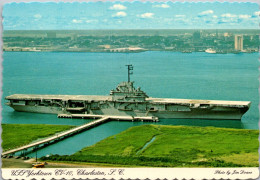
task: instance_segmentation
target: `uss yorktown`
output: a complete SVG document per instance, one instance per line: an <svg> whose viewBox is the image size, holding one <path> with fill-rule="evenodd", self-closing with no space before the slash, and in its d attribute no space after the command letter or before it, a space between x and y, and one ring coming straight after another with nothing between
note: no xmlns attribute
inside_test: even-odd
<svg viewBox="0 0 260 180"><path fill-rule="evenodd" d="M134 82L129 80L132 73L133 67L132 65L126 65L128 68L128 82L121 82L115 89L110 91L110 95L105 96L91 95L45 95L23 94L16 94L8 96L4 99L9 100L6 104L13 108L14 110L19 111L39 113L47 113L58 114L58 117L78 117L82 118L86 117L103 116L130 117L149 117L153 119L168 118L181 118L204 119L229 119L240 120L244 113L246 113L250 106L251 102L249 101L232 101L210 100L175 99L171 98L154 98L150 97L143 91L139 88L134 87Z"/></svg>

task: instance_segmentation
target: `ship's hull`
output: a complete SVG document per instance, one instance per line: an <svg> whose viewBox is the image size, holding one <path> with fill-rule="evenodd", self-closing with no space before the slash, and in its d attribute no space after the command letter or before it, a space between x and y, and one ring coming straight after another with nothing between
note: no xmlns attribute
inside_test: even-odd
<svg viewBox="0 0 260 180"><path fill-rule="evenodd" d="M197 110L199 111L194 110L190 112L166 112L168 111L162 112L162 111L155 114L154 115L162 119L169 119L173 118L180 119L214 119L233 120L241 120L241 119L243 115L244 114L239 111L231 111L227 110L225 111L221 111L217 112L217 111L214 112L206 110Z"/></svg>
<svg viewBox="0 0 260 180"><path fill-rule="evenodd" d="M22 112L40 113L51 114L58 114L63 113L62 109L58 107L53 107L49 106L45 107L37 106L30 106L28 105L29 106L14 105L9 106L12 107L15 111Z"/></svg>
<svg viewBox="0 0 260 180"><path fill-rule="evenodd" d="M59 114L85 114L96 115L119 116L140 116L138 117L152 116L160 118L172 119L176 118L179 119L209 119L240 120L243 115L249 108L251 102L235 101L219 101L197 100L173 99L167 99L149 98L144 102L118 102L111 100L109 96L61 96L59 97L43 95L39 98L38 96L25 96L22 95L18 96L10 96L5 99L11 100L7 104L15 110L22 112L42 113Z"/></svg>
<svg viewBox="0 0 260 180"><path fill-rule="evenodd" d="M87 114L97 115L126 116L137 116L141 117L148 116L153 116L157 117L161 119L213 119L234 120L240 120L242 117L244 113L239 110L235 111L231 111L227 109L226 111L212 111L214 112L207 110L194 110L190 112L175 112L165 111L151 112L147 113L146 111L141 112L139 111L128 111L126 112L114 109L106 109L108 110L96 111L98 110L92 112ZM15 106L11 106L15 111L22 112L38 113L55 114L70 114L72 113L63 112L61 108L53 107L45 107L25 106L21 106L17 105Z"/></svg>

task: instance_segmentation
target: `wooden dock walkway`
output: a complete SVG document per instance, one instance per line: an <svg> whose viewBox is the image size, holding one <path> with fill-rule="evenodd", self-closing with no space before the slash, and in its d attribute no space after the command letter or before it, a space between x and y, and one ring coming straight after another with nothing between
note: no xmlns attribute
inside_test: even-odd
<svg viewBox="0 0 260 180"><path fill-rule="evenodd" d="M84 114L58 114L58 118L95 118L93 119L98 118L102 118L107 117L111 120L117 120L134 121L152 121L157 122L158 120L159 122L158 117L152 116L114 116L108 115L110 116L104 115L100 115Z"/></svg>
<svg viewBox="0 0 260 180"><path fill-rule="evenodd" d="M97 125L105 122L110 119L108 118L110 117L103 117L99 119L85 124L74 128L69 130L44 139L37 142L32 143L27 145L10 150L7 151L2 153L2 157L4 155L13 154L20 151L30 149L28 148L36 147L43 144L47 144L57 140L59 140L72 135L81 131L85 129L87 129L93 127Z"/></svg>
<svg viewBox="0 0 260 180"><path fill-rule="evenodd" d="M135 121L158 121L158 117L148 116L143 117L123 116L105 116L101 115L81 114L59 114L58 117L61 118L100 118L98 119L90 122L74 128L66 131L41 140L24 146L9 150L2 153L2 156L10 154L13 154L20 151L26 150L30 148L36 147L37 148L41 145L47 145L52 143L53 142L58 141L62 139L70 136L86 129L91 128L95 126L103 123L110 120L116 120Z"/></svg>

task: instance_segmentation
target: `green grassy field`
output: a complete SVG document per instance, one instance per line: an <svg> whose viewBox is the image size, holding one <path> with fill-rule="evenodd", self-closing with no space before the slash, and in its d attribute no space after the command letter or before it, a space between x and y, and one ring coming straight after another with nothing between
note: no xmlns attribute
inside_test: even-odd
<svg viewBox="0 0 260 180"><path fill-rule="evenodd" d="M4 151L10 149L24 145L28 144L29 143L38 139L50 136L58 132L60 132L71 128L75 126L59 125L52 125L32 124L2 124L2 138L3 142L2 143L2 147Z"/></svg>
<svg viewBox="0 0 260 180"><path fill-rule="evenodd" d="M119 134L107 138L90 147L87 147L76 153L70 156L64 156L54 155L48 158L49 160L62 161L76 161L94 163L104 163L121 165L142 166L180 167L257 167L258 165L258 130L229 129L225 128L205 127L174 126L156 125L144 125L142 126L133 127ZM155 140L147 145L153 138ZM143 149L146 144L147 146Z"/></svg>

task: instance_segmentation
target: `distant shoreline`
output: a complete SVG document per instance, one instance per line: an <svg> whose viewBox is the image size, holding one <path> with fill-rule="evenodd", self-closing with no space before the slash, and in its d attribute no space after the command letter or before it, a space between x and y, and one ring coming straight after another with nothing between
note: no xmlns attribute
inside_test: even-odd
<svg viewBox="0 0 260 180"><path fill-rule="evenodd" d="M73 52L101 52L132 53L148 51L165 51L189 53L194 52L204 52L220 54L235 53L235 54L243 52L247 53L258 52L259 50L259 34L258 30L251 29L243 30L208 29L206 30L188 29L184 30L176 29L155 29L147 30L143 29L129 30L122 30L117 30L39 30L29 31L31 30L4 31L3 36L3 51L50 51Z"/></svg>
<svg viewBox="0 0 260 180"><path fill-rule="evenodd" d="M126 51L118 52L102 51L74 51L58 50L51 51L49 50L30 51L8 51L4 50L3 52L37 52L35 53L40 52L63 52L80 53L78 52L85 53L83 52L92 53L134 53L151 52L171 52L187 54L195 53L199 53L216 54L243 54L260 53L256 51L252 52L230 52L224 53L218 52L214 53L210 53L198 51L188 52L175 51L163 50L152 50L136 51L137 52L133 51Z"/></svg>

